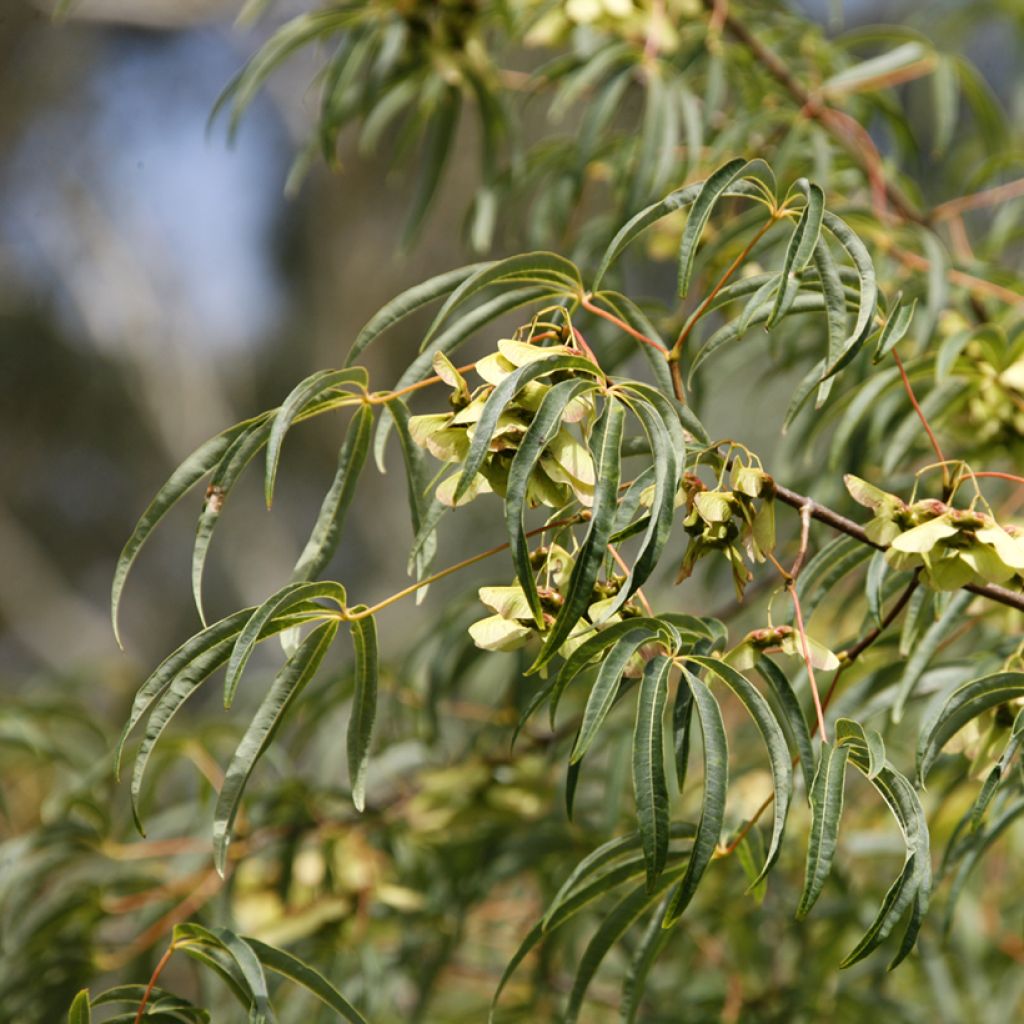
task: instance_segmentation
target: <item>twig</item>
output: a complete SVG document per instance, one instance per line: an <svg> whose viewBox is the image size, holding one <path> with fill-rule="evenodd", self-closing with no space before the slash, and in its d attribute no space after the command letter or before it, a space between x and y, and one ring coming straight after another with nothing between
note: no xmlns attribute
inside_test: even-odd
<svg viewBox="0 0 1024 1024"><path fill-rule="evenodd" d="M942 465L942 471L944 486L948 488L949 480L947 462L936 437L916 397L902 361L897 351L894 347L891 352L898 368L902 379L904 388L911 403L928 436L938 460Z"/></svg>
<svg viewBox="0 0 1024 1024"><path fill-rule="evenodd" d="M938 205L932 210L931 217L932 222L940 222L957 216L965 211L995 205L1024 195L1024 177L1011 182L947 201Z"/></svg>
<svg viewBox="0 0 1024 1024"><path fill-rule="evenodd" d="M581 306L588 311L610 322L635 339L655 349L663 355L667 355L668 350L661 344L635 329L620 318L609 312L599 307L592 301L593 297L590 293L585 293L581 300Z"/></svg>

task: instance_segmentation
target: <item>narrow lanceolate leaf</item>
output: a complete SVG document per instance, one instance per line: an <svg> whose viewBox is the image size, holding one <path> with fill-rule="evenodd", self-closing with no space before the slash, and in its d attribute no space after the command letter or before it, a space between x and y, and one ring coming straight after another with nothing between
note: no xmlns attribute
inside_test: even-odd
<svg viewBox="0 0 1024 1024"><path fill-rule="evenodd" d="M229 636L210 647L193 659L185 669L176 675L172 683L160 696L147 722L144 737L134 760L130 788L130 798L133 817L137 829L141 835L146 835L139 808L140 797L146 769L153 750L172 719L186 701L211 674L227 661L234 644L233 638Z"/></svg>
<svg viewBox="0 0 1024 1024"><path fill-rule="evenodd" d="M771 694L780 710L779 722L787 736L792 752L799 762L807 794L811 792L814 777L815 761L807 719L788 678L768 657L762 655L758 658L755 666L762 677L769 685Z"/></svg>
<svg viewBox="0 0 1024 1024"><path fill-rule="evenodd" d="M696 250L705 227L717 202L746 166L747 162L740 157L730 161L713 172L702 185L698 194L693 201L680 243L678 271L678 293L681 299L686 297L691 279Z"/></svg>
<svg viewBox="0 0 1024 1024"><path fill-rule="evenodd" d="M592 436L596 454L595 477L597 481L588 531L577 555L558 616L547 634L542 648L530 670L535 673L552 659L579 621L592 599L593 588L606 552L616 507L621 466L621 444L624 416L623 405L610 397Z"/></svg>
<svg viewBox="0 0 1024 1024"><path fill-rule="evenodd" d="M479 262L439 274L406 290L391 300L376 313L359 332L345 360L345 366L350 368L366 348L388 329L419 309L449 294L484 267L490 266L490 262Z"/></svg>
<svg viewBox="0 0 1024 1024"><path fill-rule="evenodd" d="M905 777L886 762L870 781L894 814L904 839L906 854L904 868L888 892L878 913L862 939L840 965L845 968L862 959L880 945L900 920L908 906L913 908L898 951L889 965L891 970L908 955L914 945L928 906L932 881L928 827L924 812L914 788ZM870 769L869 755L861 744L854 742L850 744L850 762L867 777Z"/></svg>
<svg viewBox="0 0 1024 1024"><path fill-rule="evenodd" d="M674 504L686 448L684 436L678 419L661 396L652 389L638 385L627 390L625 400L640 420L650 444L655 472L654 488L649 521L643 536L638 554L626 578L607 614L617 612L650 576L657 564L671 531L675 514ZM652 398L656 394L658 406Z"/></svg>
<svg viewBox="0 0 1024 1024"><path fill-rule="evenodd" d="M839 823L843 806L845 769L850 750L849 746L823 746L809 796L811 811L811 827L809 836L804 885L796 915L798 919L805 917L819 897L830 870L837 843Z"/></svg>
<svg viewBox="0 0 1024 1024"><path fill-rule="evenodd" d="M807 192L807 201L789 241L786 252L774 304L765 326L769 329L785 317L800 286L799 274L810 262L820 237L824 210L824 194L817 185L805 183Z"/></svg>
<svg viewBox="0 0 1024 1024"><path fill-rule="evenodd" d="M115 569L111 597L111 612L113 628L118 644L122 647L118 622L119 607L127 576L141 548L152 531L174 504L196 484L216 467L235 439L261 418L257 417L234 426L202 444L178 466L147 507L121 551Z"/></svg>
<svg viewBox="0 0 1024 1024"><path fill-rule="evenodd" d="M379 667L379 656L376 626L372 615L352 621L351 626L355 655L355 689L352 709L347 732L347 750L350 781L353 802L357 810L362 811L365 805L365 779L376 714Z"/></svg>
<svg viewBox="0 0 1024 1024"><path fill-rule="evenodd" d="M271 619L287 612L297 605L320 598L331 600L340 608L344 607L347 593L341 584L332 581L290 582L264 601L251 615L238 636L230 658L224 684L224 707L230 708L242 674L257 643Z"/></svg>
<svg viewBox="0 0 1024 1024"><path fill-rule="evenodd" d="M368 386L368 376L364 367L351 367L346 369L318 371L299 383L289 394L275 413L267 443L265 486L265 498L268 509L272 504L273 494L283 441L290 427L300 413L313 401L331 393L351 389L357 391Z"/></svg>
<svg viewBox="0 0 1024 1024"><path fill-rule="evenodd" d="M677 790L680 794L684 791L688 769L691 735L691 726L693 707L693 695L688 686L680 682L674 699L672 717L672 728Z"/></svg>
<svg viewBox="0 0 1024 1024"><path fill-rule="evenodd" d="M663 927L668 928L678 920L692 899L718 844L724 818L728 780L728 756L726 735L719 706L707 685L685 668L680 683L690 688L702 733L704 753L704 792L701 814L687 867L679 886L674 892L663 919Z"/></svg>
<svg viewBox="0 0 1024 1024"><path fill-rule="evenodd" d="M245 940L265 967L285 977L301 986L344 1019L352 1024L368 1024L365 1017L343 997L339 991L325 978L319 972L288 952L266 944L249 936Z"/></svg>
<svg viewBox="0 0 1024 1024"><path fill-rule="evenodd" d="M461 89L455 86L448 86L429 122L425 142L418 169L418 185L403 235L403 247L409 247L416 238L430 209L450 153L461 110Z"/></svg>
<svg viewBox="0 0 1024 1024"><path fill-rule="evenodd" d="M661 896L678 877L678 872L661 876L652 887L643 886L629 892L607 913L585 949L579 963L564 1018L565 1024L577 1024L586 992L593 977L608 951L625 933Z"/></svg>
<svg viewBox="0 0 1024 1024"><path fill-rule="evenodd" d="M146 680L137 692L128 717L115 750L115 774L119 777L123 749L128 736L142 717L179 674L186 670L200 656L226 639L237 636L256 609L246 608L216 622L189 639L167 657Z"/></svg>
<svg viewBox="0 0 1024 1024"><path fill-rule="evenodd" d="M559 671L552 689L551 722L554 729L558 703L566 688L591 662L628 635L641 630L645 631L649 642L659 638L667 649L674 652L680 641L679 633L672 625L655 618L636 617L608 625L585 640L565 661Z"/></svg>
<svg viewBox="0 0 1024 1024"><path fill-rule="evenodd" d="M254 1024L264 1024L274 1021L274 1014L270 1005L268 988L265 973L258 957L248 942L230 930L223 928L210 929L238 966L252 996L252 1005L250 1013L250 1021Z"/></svg>
<svg viewBox="0 0 1024 1024"><path fill-rule="evenodd" d="M664 767L663 738L663 718L667 695L668 676L672 663L668 657L660 655L648 662L641 681L634 730L632 760L633 786L647 872L647 890L651 890L664 868L668 854L669 834L668 830L669 818L668 793Z"/></svg>
<svg viewBox="0 0 1024 1024"><path fill-rule="evenodd" d="M878 363L903 339L910 327L916 307L916 299L907 306L902 305L900 297L896 297L885 324L880 334L872 361Z"/></svg>
<svg viewBox="0 0 1024 1024"><path fill-rule="evenodd" d="M583 289L577 266L569 260L552 252L537 251L514 256L485 265L455 289L447 299L424 336L423 349L427 346L451 313L462 304L484 289L496 284L542 285L547 287L554 293L575 295Z"/></svg>
<svg viewBox="0 0 1024 1024"><path fill-rule="evenodd" d="M760 732L768 752L773 784L773 827L764 865L750 887L755 888L775 863L779 852L793 790L792 765L784 733L766 699L740 672L718 659L691 655L687 659L719 677L733 692L743 704Z"/></svg>
<svg viewBox="0 0 1024 1024"><path fill-rule="evenodd" d="M917 774L919 783L923 783L936 757L948 741L967 723L985 711L998 705L1024 696L1024 672L999 672L969 682L955 691L928 719L922 727L917 749Z"/></svg>
<svg viewBox="0 0 1024 1024"><path fill-rule="evenodd" d="M612 265L631 242L648 227L672 213L689 206L700 193L704 183L696 183L674 191L663 199L650 205L630 218L614 237L605 251L593 280L592 289L597 292L601 282Z"/></svg>
<svg viewBox="0 0 1024 1024"><path fill-rule="evenodd" d="M543 628L543 614L531 565L524 523L528 486L538 461L547 445L561 427L563 415L568 403L597 386L594 382L586 379L571 379L554 384L545 395L531 423L519 444L509 470L505 502L505 517L510 543L510 550L517 577L528 600L538 628Z"/></svg>
<svg viewBox="0 0 1024 1024"><path fill-rule="evenodd" d="M849 745L861 755L867 767L866 775L869 780L873 780L882 769L885 763L885 748L883 738L876 730L866 729L859 723L847 718L839 718L835 724L836 743L840 745Z"/></svg>
<svg viewBox="0 0 1024 1024"><path fill-rule="evenodd" d="M586 754L596 737L617 697L623 672L638 650L650 640L650 631L642 627L626 633L605 656L587 701L582 720L570 758L570 763L576 763Z"/></svg>
<svg viewBox="0 0 1024 1024"><path fill-rule="evenodd" d="M871 556L873 550L858 539L841 535L833 539L807 562L800 574L797 589L803 615L806 621L837 583Z"/></svg>
<svg viewBox="0 0 1024 1024"><path fill-rule="evenodd" d="M877 280L872 260L864 244L842 219L829 211L825 211L823 217L825 226L835 237L851 257L857 272L859 283L859 299L855 323L851 333L844 343L837 358L830 360L822 377L831 377L852 359L870 333L878 298Z"/></svg>
<svg viewBox="0 0 1024 1024"><path fill-rule="evenodd" d="M888 563L885 558L885 551L876 551L872 556L865 579L865 597L870 615L876 626L881 627L882 623L882 617L883 583L888 571Z"/></svg>
<svg viewBox="0 0 1024 1024"><path fill-rule="evenodd" d="M395 398L388 401L386 405L398 434L406 477L408 503L414 538L418 535L424 523L431 498L427 494L430 477L422 448L413 441L409 429L409 410L401 398ZM436 534L431 534L429 539L413 561L417 577L422 577L430 563L436 550Z"/></svg>
<svg viewBox="0 0 1024 1024"><path fill-rule="evenodd" d="M496 386L487 399L475 428L453 498L455 505L467 493L486 457L492 437L500 416L518 392L526 383L557 371L584 373L590 381L600 372L590 360L575 356L560 355L537 360L526 364L507 376Z"/></svg>
<svg viewBox="0 0 1024 1024"><path fill-rule="evenodd" d="M237 963L212 931L194 922L185 922L174 927L172 934L172 941L175 947L211 969L219 976L242 1006L250 1010L252 1006L252 996L245 978L242 974Z"/></svg>
<svg viewBox="0 0 1024 1024"><path fill-rule="evenodd" d="M69 1009L67 1020L68 1024L91 1024L92 1018L91 1013L89 991L86 987L77 993Z"/></svg>
<svg viewBox="0 0 1024 1024"><path fill-rule="evenodd" d="M328 622L315 628L302 642L293 656L280 671L238 746L228 767L215 809L213 832L215 866L220 874L224 875L232 828L245 787L255 765L269 744L277 727L293 701L317 670L338 629L338 622Z"/></svg>
<svg viewBox="0 0 1024 1024"><path fill-rule="evenodd" d="M840 275L827 241L819 236L813 255L813 262L825 302L828 344L825 365L829 365L838 360L842 353L847 334L847 318L846 295Z"/></svg>
<svg viewBox="0 0 1024 1024"><path fill-rule="evenodd" d="M372 409L364 404L354 414L339 452L337 467L331 486L324 498L311 534L293 570L292 583L313 580L322 572L335 552L348 508L354 494L359 476L367 457L373 419Z"/></svg>
<svg viewBox="0 0 1024 1024"><path fill-rule="evenodd" d="M652 915L640 938L632 957L628 971L623 983L620 1010L620 1021L624 1024L635 1024L642 1000L647 976L661 953L672 937L673 933L661 927L661 921L667 908L668 896L666 896Z"/></svg>
<svg viewBox="0 0 1024 1024"><path fill-rule="evenodd" d="M952 596L944 612L925 632L914 648L905 666L903 675L896 693L891 715L894 723L901 721L906 705L922 675L941 644L950 636L951 632L962 619L964 610L973 598L972 593L961 591Z"/></svg>
<svg viewBox="0 0 1024 1024"><path fill-rule="evenodd" d="M204 506L197 523L193 551L191 577L194 600L201 620L206 625L202 597L202 583L207 554L215 527L219 523L224 502L243 471L266 443L270 429L270 417L266 416L259 418L235 438L215 469L210 482Z"/></svg>

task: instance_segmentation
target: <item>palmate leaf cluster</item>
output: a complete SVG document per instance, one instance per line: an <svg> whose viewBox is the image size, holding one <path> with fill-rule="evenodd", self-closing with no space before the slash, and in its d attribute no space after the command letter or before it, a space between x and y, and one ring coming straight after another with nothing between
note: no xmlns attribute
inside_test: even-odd
<svg viewBox="0 0 1024 1024"><path fill-rule="evenodd" d="M973 186L991 184L1010 161L1002 115L971 65L909 31L861 32L836 41L780 5L594 3L343 3L304 13L275 31L222 100L239 117L270 73L302 46L324 53L317 146L332 160L352 128L366 150L385 145L417 173L407 238L419 232L458 150L463 117L479 122L480 174L467 222L473 247L522 236L533 250L441 272L392 299L357 334L342 366L311 373L272 408L218 434L185 459L144 512L117 562L112 598L115 632L129 570L164 515L203 485L190 574L201 626L139 686L113 755L140 832L169 788L178 749L207 764L182 737L188 703L223 669L223 705L238 730L206 739L224 767L201 814L186 800L173 819L205 822L200 883L226 899L141 931L208 967L213 984L194 1002L137 981L102 992L83 971L70 1020L145 1003L144 1019L205 1020L217 999L233 998L256 1020L329 1011L350 1019L426 1019L475 919L502 886L529 878L528 916L484 974L492 1019L599 1019L613 979L612 1020L678 1010L678 971L658 972L711 918L738 962L749 949L746 913L784 921L787 983L750 1001L749 1020L800 1019L841 966L869 972L876 999L886 965L950 980L939 944L981 858L998 850L1022 812L1022 546L1005 486L1019 470L1024 319L1006 249L1018 238L1019 204L947 232L949 214L907 170L922 153L973 162ZM206 558L234 486L260 456L268 507L294 426L322 415L344 420L336 468L290 579L258 603L207 623L202 596ZM331 566L365 475L395 455L407 482L409 588L368 606L363 579L332 580ZM788 409L758 427L755 448L787 434L771 456L709 432L719 383L739 366L789 374ZM390 389L377 389L362 364L369 346L401 347L402 336L419 347ZM404 660L386 610L415 592L428 637ZM458 564L437 568L440 538L486 506L488 540L466 529ZM651 299L634 286L640 260L674 263L672 293ZM85 862L117 860L106 819L83 838ZM448 721L468 692L491 715L477 731ZM461 570L485 574L460 602L434 595ZM711 614L704 585L731 576L737 601ZM14 850L32 893L46 862L39 849ZM266 640L283 665L261 684L252 654ZM573 129L534 139L531 105ZM168 888L141 871L134 884L170 914ZM325 762L282 763L293 732ZM882 162L862 125L882 122L895 152ZM269 970L312 994L295 1011ZM923 127L907 110L923 87L931 112ZM687 990L696 1014L715 1015L696 981ZM245 929L246 908L271 904L277 912ZM449 762L443 769L409 747L411 736ZM1016 990L984 1012L1012 1014ZM400 785L407 757L417 764L411 792ZM559 806L551 789L556 765L565 791Z"/></svg>

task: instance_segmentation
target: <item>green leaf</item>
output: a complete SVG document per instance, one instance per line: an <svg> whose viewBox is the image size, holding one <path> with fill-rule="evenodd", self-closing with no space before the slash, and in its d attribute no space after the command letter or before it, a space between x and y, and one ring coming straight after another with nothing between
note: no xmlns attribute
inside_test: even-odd
<svg viewBox="0 0 1024 1024"><path fill-rule="evenodd" d="M906 704L939 647L950 635L952 630L961 622L965 610L975 595L965 591L960 591L952 596L942 614L927 630L918 642L906 664L894 698L891 715L893 723L899 723L902 719Z"/></svg>
<svg viewBox="0 0 1024 1024"><path fill-rule="evenodd" d="M493 285L530 284L545 286L550 294L572 296L582 291L582 284L577 267L569 260L552 252L536 251L510 257L487 264L467 279L451 293L425 334L420 350L425 350L444 322L453 311L478 292Z"/></svg>
<svg viewBox="0 0 1024 1024"><path fill-rule="evenodd" d="M638 650L651 640L651 632L642 627L628 631L604 656L599 672L590 693L570 758L571 763L579 762L592 745L619 693L619 684L625 669Z"/></svg>
<svg viewBox="0 0 1024 1024"><path fill-rule="evenodd" d="M259 418L235 438L218 464L211 479L203 509L198 519L193 550L191 577L194 601L203 625L207 624L203 608L202 593L202 583L206 559L213 532L220 519L224 502L236 482L244 470L266 442L270 429L270 416L264 416Z"/></svg>
<svg viewBox="0 0 1024 1024"><path fill-rule="evenodd" d="M227 638L235 637L243 628L256 609L246 608L216 622L189 639L164 659L138 690L115 750L115 775L119 778L124 746L128 736L141 718L174 680L198 658Z"/></svg>
<svg viewBox="0 0 1024 1024"><path fill-rule="evenodd" d="M901 306L901 299L898 295L894 301L884 326L880 333L872 361L877 364L886 355L903 339L910 327L916 308L916 300L912 301L909 306Z"/></svg>
<svg viewBox="0 0 1024 1024"><path fill-rule="evenodd" d="M565 592L563 604L530 671L536 672L551 660L568 637L592 601L593 588L606 553L617 501L621 466L620 460L624 413L621 403L610 397L594 430L593 443L597 450L595 473L596 483L589 527L579 551Z"/></svg>
<svg viewBox="0 0 1024 1024"><path fill-rule="evenodd" d="M336 549L348 507L355 492L357 482L368 452L373 415L371 407L363 404L354 414L339 452L336 472L330 488L325 496L310 536L293 570L292 582L309 581L318 576L328 564Z"/></svg>
<svg viewBox="0 0 1024 1024"><path fill-rule="evenodd" d="M574 1024L578 1021L584 998L589 984L608 951L622 936L674 882L678 876L678 871L661 876L652 887L642 886L626 894L603 918L599 927L590 940L579 962L564 1019L565 1024Z"/></svg>
<svg viewBox="0 0 1024 1024"><path fill-rule="evenodd" d="M820 284L825 305L828 342L826 358L819 376L819 380L825 366L834 364L842 355L848 327L846 297L846 292L838 269L828 244L824 238L820 236L815 247L813 259L815 270ZM818 406L822 405L832 387L825 381L819 390Z"/></svg>
<svg viewBox="0 0 1024 1024"><path fill-rule="evenodd" d="M876 626L881 627L882 623L882 588L888 569L888 563L884 551L875 551L871 557L865 582L865 595L869 613Z"/></svg>
<svg viewBox="0 0 1024 1024"><path fill-rule="evenodd" d="M534 417L519 444L509 470L505 502L505 519L510 542L510 550L517 577L529 602L538 629L542 629L544 620L530 558L524 523L527 493L531 477L544 449L561 427L563 414L570 402L595 388L597 383L584 379L570 379L555 384L547 391Z"/></svg>
<svg viewBox="0 0 1024 1024"><path fill-rule="evenodd" d="M843 807L845 767L850 751L849 746L823 746L809 796L811 811L811 828L809 836L804 885L796 915L799 920L806 916L819 896L830 871L837 843L839 823Z"/></svg>
<svg viewBox="0 0 1024 1024"><path fill-rule="evenodd" d="M748 165L742 158L736 158L723 165L709 176L694 199L680 242L678 276L678 296L685 299L691 279L695 254L705 227L716 204L729 187Z"/></svg>
<svg viewBox="0 0 1024 1024"><path fill-rule="evenodd" d="M488 452L494 431L501 415L522 387L528 382L558 371L585 373L590 380L600 372L590 360L575 356L557 355L527 363L508 375L496 386L487 399L475 428L453 499L455 504L467 493L481 467Z"/></svg>
<svg viewBox="0 0 1024 1024"><path fill-rule="evenodd" d="M843 69L830 77L821 86L822 91L830 97L838 97L846 93L859 91L862 87L872 85L876 79L884 79L888 75L923 60L930 55L930 50L916 40L898 46L891 50Z"/></svg>
<svg viewBox="0 0 1024 1024"><path fill-rule="evenodd" d="M824 195L820 188L801 179L796 187L806 188L806 204L793 231L786 251L773 307L765 325L769 330L786 315L797 293L800 283L799 275L810 262L820 238L824 209Z"/></svg>
<svg viewBox="0 0 1024 1024"><path fill-rule="evenodd" d="M673 706L672 722L677 791L681 794L684 790L688 770L693 704L692 692L688 686L681 683L677 688Z"/></svg>
<svg viewBox="0 0 1024 1024"><path fill-rule="evenodd" d="M267 508L271 507L276 476L285 435L297 416L302 412L316 399L333 392L340 392L351 386L357 390L368 386L367 371L362 367L351 367L346 369L318 371L299 383L290 393L275 413L267 443L265 486L265 497Z"/></svg>
<svg viewBox="0 0 1024 1024"><path fill-rule="evenodd" d="M808 620L835 585L849 573L858 567L872 555L873 550L857 538L839 536L834 538L808 561L799 575L797 589L804 620Z"/></svg>
<svg viewBox="0 0 1024 1024"><path fill-rule="evenodd" d="M252 996L253 1004L250 1019L253 1024L263 1024L274 1021L275 1017L269 1001L269 994L265 974L258 957L250 945L235 933L225 928L210 929L238 966Z"/></svg>
<svg viewBox="0 0 1024 1024"><path fill-rule="evenodd" d="M870 332L878 299L877 280L872 260L864 244L842 219L826 210L823 215L824 226L833 234L850 256L857 271L859 283L859 301L855 323L851 333L843 344L839 354L835 359L830 359L823 375L823 379L830 377L844 367L856 354Z"/></svg>
<svg viewBox="0 0 1024 1024"><path fill-rule="evenodd" d="M1009 765L1024 738L1024 708L1017 713L1011 728L1010 736L998 761L987 777L969 813L971 828L976 829L980 826L988 806L1006 775Z"/></svg>
<svg viewBox="0 0 1024 1024"><path fill-rule="evenodd" d="M765 877L778 857L793 790L792 766L784 734L767 700L743 675L731 666L718 659L688 654L687 659L717 676L731 689L747 710L758 729L768 751L774 791L773 829L764 865L751 886L752 889Z"/></svg>
<svg viewBox="0 0 1024 1024"><path fill-rule="evenodd" d="M427 516L431 500L427 495L429 484L429 474L426 466L423 449L413 441L409 429L409 410L401 398L395 398L388 401L386 405L398 434L406 477L408 503L414 538L419 535ZM416 578L422 578L436 551L436 534L431 533L413 559Z"/></svg>
<svg viewBox="0 0 1024 1024"><path fill-rule="evenodd" d="M672 213L688 206L695 200L702 190L704 183L696 183L674 191L663 199L650 205L630 218L616 234L603 255L592 283L592 290L596 292L611 266L631 242L648 227Z"/></svg>
<svg viewBox="0 0 1024 1024"><path fill-rule="evenodd" d="M916 766L919 783L923 784L929 771L942 748L964 725L985 711L998 705L1024 696L1024 672L1000 672L970 681L954 691L942 705L927 719L922 727L917 748Z"/></svg>
<svg viewBox="0 0 1024 1024"><path fill-rule="evenodd" d="M91 1012L89 994L88 988L79 991L75 997L69 1009L67 1020L68 1024L91 1024L92 1019Z"/></svg>
<svg viewBox="0 0 1024 1024"><path fill-rule="evenodd" d="M669 841L669 813L667 783L665 778L663 748L663 718L667 695L667 682L672 663L670 658L660 655L647 662L640 685L633 739L632 768L634 792L647 872L647 890L652 890L666 863Z"/></svg>
<svg viewBox="0 0 1024 1024"><path fill-rule="evenodd" d="M251 1009L252 1003L251 993L235 959L231 956L217 937L209 930L195 922L187 922L174 926L172 940L176 949L180 949L188 955L214 970L225 983L238 1001L247 1009Z"/></svg>
<svg viewBox="0 0 1024 1024"><path fill-rule="evenodd" d="M661 920L667 907L669 897L665 896L661 905L654 912L637 945L623 984L620 1012L620 1021L624 1024L634 1024L642 1001L646 979L653 965L672 937L672 931L661 928Z"/></svg>
<svg viewBox="0 0 1024 1024"><path fill-rule="evenodd" d="M483 268L491 266L491 262L479 262L437 275L402 292L379 310L359 332L346 358L345 366L350 368L366 348L391 327L424 306L450 293Z"/></svg>
<svg viewBox="0 0 1024 1024"><path fill-rule="evenodd" d="M703 737L704 759L704 791L701 815L686 871L678 887L674 892L663 919L662 926L668 928L678 920L692 899L718 844L724 819L728 778L728 756L726 735L719 706L707 685L684 667L680 685L687 685L691 691Z"/></svg>
<svg viewBox="0 0 1024 1024"><path fill-rule="evenodd" d="M257 417L237 424L202 444L178 466L147 507L120 553L114 573L111 597L111 611L113 630L119 646L123 647L119 631L118 616L121 598L128 574L141 548L154 528L183 495L216 467L235 439L263 417Z"/></svg>
<svg viewBox="0 0 1024 1024"><path fill-rule="evenodd" d="M331 600L341 609L345 607L346 595L345 588L339 583L331 581L300 582L288 584L266 599L251 615L238 636L230 658L225 678L224 693L224 707L230 709L243 672L254 649L266 626L274 617L287 612L298 604L320 598Z"/></svg>
<svg viewBox="0 0 1024 1024"><path fill-rule="evenodd" d="M292 702L316 671L337 631L339 623L333 620L316 627L302 642L295 653L278 674L236 750L228 767L215 809L213 831L215 865L221 876L225 872L228 847L231 840L231 829L248 779L256 763L271 741L276 730Z"/></svg>
<svg viewBox="0 0 1024 1024"><path fill-rule="evenodd" d="M363 811L365 804L365 779L374 724L376 716L379 667L379 656L376 626L372 615L351 621L351 630L355 653L355 689L347 736L348 763L353 802L358 811ZM361 606L352 611L358 612L363 610Z"/></svg>
<svg viewBox="0 0 1024 1024"><path fill-rule="evenodd" d="M876 730L866 729L859 723L848 718L838 718L834 728L837 746L847 744L862 752L867 764L867 778L872 781L882 769L885 763L885 748L883 739Z"/></svg>
<svg viewBox="0 0 1024 1024"><path fill-rule="evenodd" d="M606 625L576 648L564 662L553 685L550 711L551 723L554 728L558 704L562 694L571 682L596 658L604 654L607 649L635 631L645 630L649 641L661 639L669 650L675 651L680 639L678 632L675 628L659 619L643 617L635 617Z"/></svg>
<svg viewBox="0 0 1024 1024"><path fill-rule="evenodd" d="M342 1018L354 1024L369 1024L366 1020L323 975L298 958L285 951L266 944L254 938L248 937L244 940L267 968L299 984Z"/></svg>

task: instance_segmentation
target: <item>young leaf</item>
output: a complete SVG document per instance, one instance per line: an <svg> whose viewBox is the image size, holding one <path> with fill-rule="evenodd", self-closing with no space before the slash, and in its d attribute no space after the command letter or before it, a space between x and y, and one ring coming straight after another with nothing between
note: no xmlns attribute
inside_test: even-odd
<svg viewBox="0 0 1024 1024"><path fill-rule="evenodd" d="M67 1020L67 1024L91 1024L92 1020L89 993L87 988L79 991L75 997L69 1009Z"/></svg>
<svg viewBox="0 0 1024 1024"><path fill-rule="evenodd" d="M336 472L330 488L324 498L311 534L293 570L292 582L309 581L319 576L335 552L348 507L355 492L357 482L368 452L373 415L370 406L362 405L354 415L339 452Z"/></svg>
<svg viewBox="0 0 1024 1024"><path fill-rule="evenodd" d="M333 620L316 627L302 642L294 655L279 672L237 748L228 767L215 809L213 831L215 863L218 873L224 876L233 823L248 779L256 763L265 750L292 702L315 673L338 629L339 623Z"/></svg>
<svg viewBox="0 0 1024 1024"><path fill-rule="evenodd" d="M633 784L647 873L647 890L651 890L665 865L669 842L669 812L663 753L663 717L667 694L667 682L672 663L668 657L659 654L646 665L640 685L633 739Z"/></svg>
<svg viewBox="0 0 1024 1024"><path fill-rule="evenodd" d="M728 757L726 735L719 706L707 685L684 667L680 685L687 685L691 691L702 733L704 752L704 794L700 820L685 873L678 887L673 893L661 926L667 929L678 920L692 899L717 846L723 825L728 779Z"/></svg>
<svg viewBox="0 0 1024 1024"><path fill-rule="evenodd" d="M848 744L863 755L867 765L867 778L872 781L882 769L885 763L885 748L883 739L877 731L865 728L859 723L847 718L838 718L834 727L837 745Z"/></svg>
<svg viewBox="0 0 1024 1024"><path fill-rule="evenodd" d="M872 361L877 364L905 336L911 324L916 307L916 300L912 301L909 306L902 306L899 295L894 301L878 340Z"/></svg>
<svg viewBox="0 0 1024 1024"><path fill-rule="evenodd" d="M365 778L374 723L376 715L379 666L379 657L376 627L372 615L350 622L355 653L355 690L347 737L348 764L353 803L358 811L363 811L365 804ZM362 611L360 606L354 612Z"/></svg>
<svg viewBox="0 0 1024 1024"><path fill-rule="evenodd" d="M797 293L800 283L799 275L810 262L819 240L822 226L824 209L824 196L821 188L802 179L797 183L806 189L806 204L793 231L786 251L773 307L765 325L769 330L786 315Z"/></svg>
<svg viewBox="0 0 1024 1024"><path fill-rule="evenodd" d="M823 746L809 796L811 811L811 828L809 836L804 885L796 914L798 919L805 917L819 896L829 873L836 848L840 818L842 814L846 763L850 752L849 746Z"/></svg>

